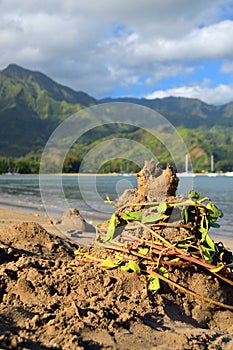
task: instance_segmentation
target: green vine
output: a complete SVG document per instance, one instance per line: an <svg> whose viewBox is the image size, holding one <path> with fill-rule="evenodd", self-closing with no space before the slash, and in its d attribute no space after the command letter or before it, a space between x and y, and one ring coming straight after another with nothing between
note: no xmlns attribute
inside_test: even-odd
<svg viewBox="0 0 233 350"><path fill-rule="evenodd" d="M106 248L113 253L106 259L97 259L101 268L107 269L120 268L124 271L130 271L146 277L149 290L157 294L161 288L161 283L165 282L178 289L199 299L233 311L233 306L220 303L203 297L172 281L169 275L169 270L176 268L181 269L185 266L194 266L198 269L205 269L207 273L211 274L233 287L233 260L232 253L226 250L221 243L214 243L209 234L209 228L219 226L215 222L224 215L208 197L201 197L200 193L190 191L188 199L175 201L153 202L131 204L117 209L112 215L107 225L98 225L95 246ZM171 230L173 233L172 240L166 230ZM90 255L84 253L84 258L93 259ZM81 254L78 250L75 254ZM140 209L136 210L139 205Z"/></svg>

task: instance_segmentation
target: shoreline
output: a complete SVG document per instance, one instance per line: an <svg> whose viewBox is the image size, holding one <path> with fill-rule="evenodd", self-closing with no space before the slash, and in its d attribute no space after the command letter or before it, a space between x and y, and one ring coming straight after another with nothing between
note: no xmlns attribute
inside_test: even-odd
<svg viewBox="0 0 233 350"><path fill-rule="evenodd" d="M21 173L13 174L0 174L0 176L7 177L11 178L21 176L72 176L124 176L135 176L138 174L136 173L120 173L114 172L112 173L52 173L42 174L38 173L32 174L25 174ZM219 173L215 173L207 172L203 173L187 172L189 173L183 172L179 172L181 173L177 173L177 176L184 177L206 176L211 177L216 177L220 176L233 177L233 172Z"/></svg>
<svg viewBox="0 0 233 350"><path fill-rule="evenodd" d="M25 222L35 222L39 224L46 229L49 233L59 233L55 225L51 224L51 219L46 212L29 210L24 209L20 208L13 208L5 206L0 206L0 230L8 227L11 225L20 223ZM210 236L214 241L215 243L222 242L225 248L233 252L233 238L228 237L219 235L215 235L210 232ZM106 218L101 219L95 216L95 214L89 213L84 213L84 219L88 222L96 225L104 221ZM80 214L83 215L83 213Z"/></svg>
<svg viewBox="0 0 233 350"><path fill-rule="evenodd" d="M63 212L59 214L57 213L51 218L44 210L39 210L28 208L16 207L5 205L0 204L0 228L3 228L9 226L9 224L12 224L24 221L35 221L40 224L41 222L46 225L52 220L50 219L56 219L62 216L65 213ZM86 221L93 219L95 222L95 224L98 224L107 219L107 215L100 218L101 214L96 214L91 212L87 212L79 211Z"/></svg>

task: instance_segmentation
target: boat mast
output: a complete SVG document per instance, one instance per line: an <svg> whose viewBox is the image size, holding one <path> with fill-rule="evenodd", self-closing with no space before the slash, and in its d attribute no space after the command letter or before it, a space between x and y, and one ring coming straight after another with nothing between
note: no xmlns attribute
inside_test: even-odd
<svg viewBox="0 0 233 350"><path fill-rule="evenodd" d="M214 172L214 156L212 153L211 158L211 172Z"/></svg>
<svg viewBox="0 0 233 350"><path fill-rule="evenodd" d="M186 154L185 161L185 172L188 173L189 165L189 156L190 155Z"/></svg>

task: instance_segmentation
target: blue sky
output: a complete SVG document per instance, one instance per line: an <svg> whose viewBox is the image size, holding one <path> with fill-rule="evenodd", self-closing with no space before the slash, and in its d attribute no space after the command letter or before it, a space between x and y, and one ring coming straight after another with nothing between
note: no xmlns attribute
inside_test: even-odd
<svg viewBox="0 0 233 350"><path fill-rule="evenodd" d="M193 1L181 0L74 0L0 0L0 69L4 69L9 63L15 63L29 69L41 71L55 80L76 90L82 90L97 98L127 96L152 98L172 96L181 96L200 99L211 104L223 104L233 101L233 1L225 0L197 0Z"/></svg>

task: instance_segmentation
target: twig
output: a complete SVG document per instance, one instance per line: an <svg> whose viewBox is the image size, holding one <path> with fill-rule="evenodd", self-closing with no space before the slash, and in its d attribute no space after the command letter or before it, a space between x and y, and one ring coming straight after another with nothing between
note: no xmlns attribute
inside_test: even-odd
<svg viewBox="0 0 233 350"><path fill-rule="evenodd" d="M146 225L138 221L136 222L138 226L140 226L151 233L164 243L168 246L170 246L171 245L169 241L168 241L164 238L162 237L154 231L146 226Z"/></svg>
<svg viewBox="0 0 233 350"><path fill-rule="evenodd" d="M188 294L189 294L196 298L206 302L211 303L222 308L228 309L232 311L233 311L233 306L229 305L219 302L213 300L202 296L180 285L172 281L164 276L160 275L160 274L150 270L149 270L147 272L155 276L173 286Z"/></svg>

